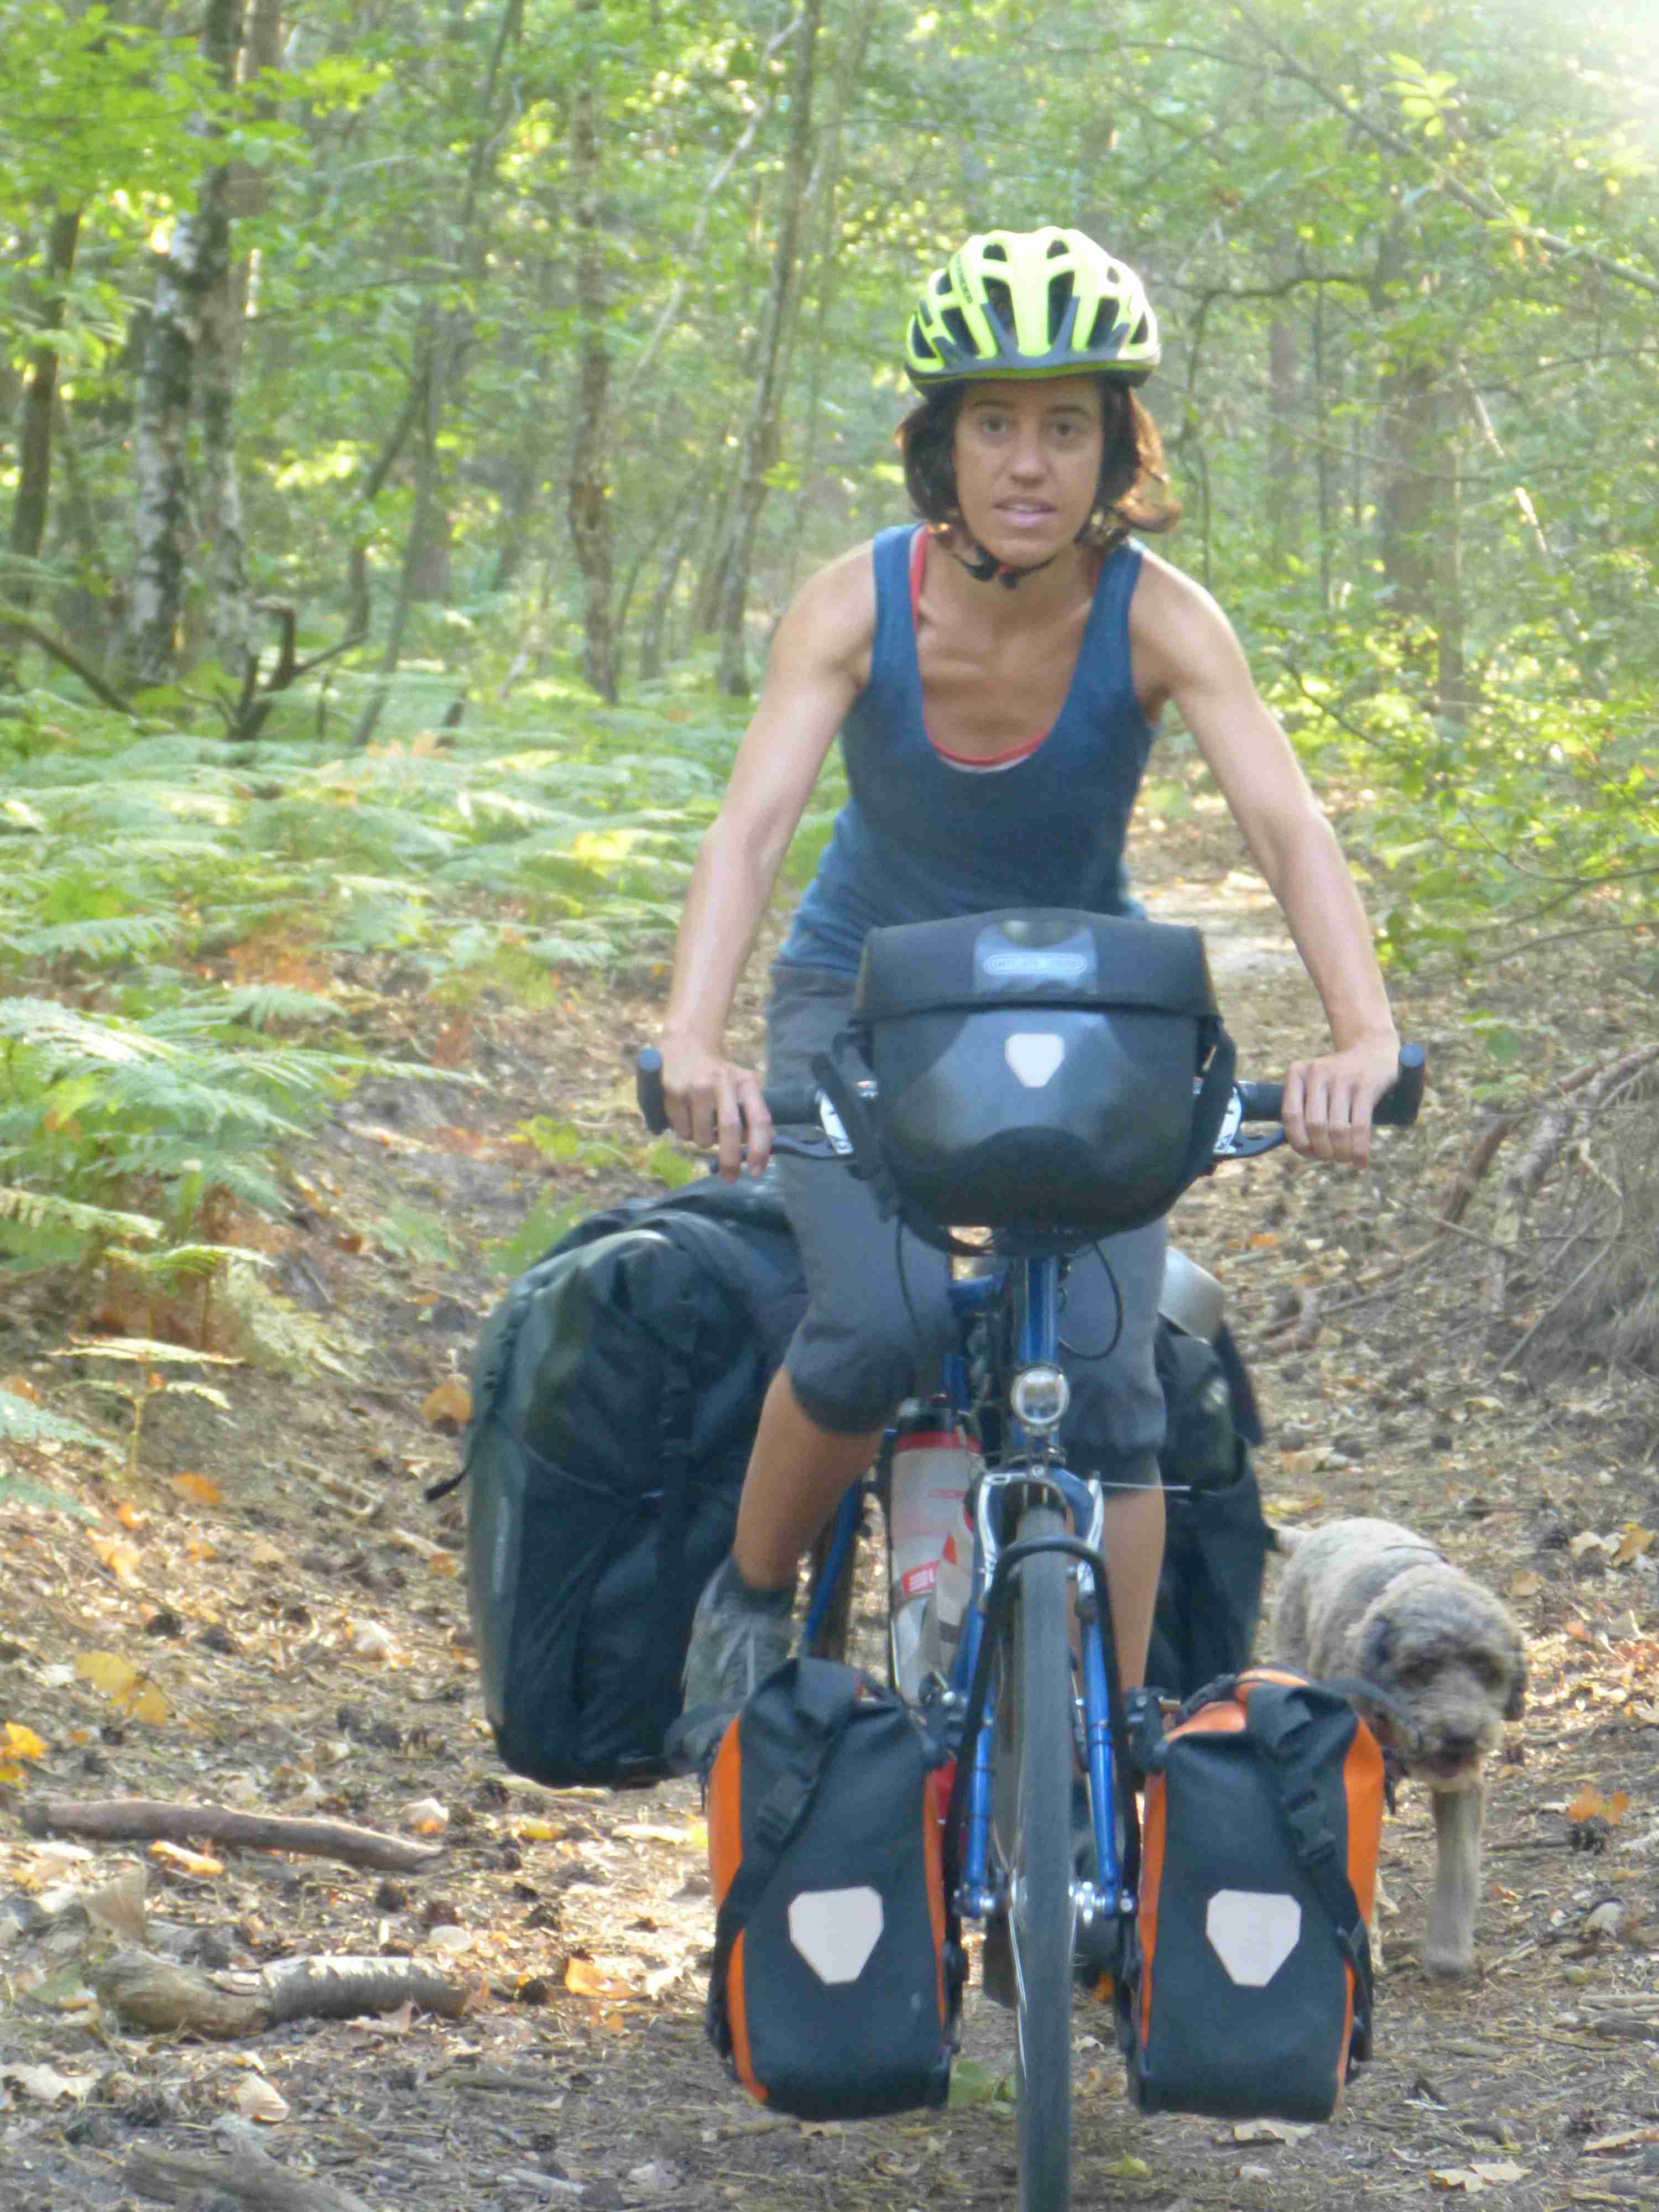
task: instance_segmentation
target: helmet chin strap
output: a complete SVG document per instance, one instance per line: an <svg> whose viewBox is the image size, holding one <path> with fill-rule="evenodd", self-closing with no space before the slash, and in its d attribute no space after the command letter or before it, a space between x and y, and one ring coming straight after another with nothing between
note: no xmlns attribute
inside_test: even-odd
<svg viewBox="0 0 1659 2212"><path fill-rule="evenodd" d="M951 549L954 556L971 577L981 582L997 581L1006 589L1013 590L1024 576L1036 574L1060 557L1058 552L1042 561L1022 568L1002 562L970 538L969 543L975 546L975 557L969 558L966 554Z"/></svg>

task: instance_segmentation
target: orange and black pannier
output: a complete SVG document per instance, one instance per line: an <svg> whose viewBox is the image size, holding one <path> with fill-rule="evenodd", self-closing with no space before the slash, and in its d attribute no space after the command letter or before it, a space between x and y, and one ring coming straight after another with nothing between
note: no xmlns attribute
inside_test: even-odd
<svg viewBox="0 0 1659 2212"><path fill-rule="evenodd" d="M948 1905L942 1850L947 1757L913 1711L870 1678L841 1663L805 1656L787 1662L761 1682L725 1735L708 1776L708 1819L712 1886L718 1910L707 2011L708 2033L732 2075L770 2109L804 2118L861 2118L946 2102L965 1968L957 1923Z"/></svg>
<svg viewBox="0 0 1659 2212"><path fill-rule="evenodd" d="M1336 1684L1312 1681L1290 1669L1258 1668L1213 1682L1186 1702L1166 1727L1154 1692L1131 1697L1131 1742L1146 1779L1139 1892L1115 1999L1131 2096L1141 2110L1313 2122L1329 2118L1352 2067L1370 2054L1373 1992L1367 1925L1372 1911L1384 1793L1383 1762L1376 1738Z"/></svg>

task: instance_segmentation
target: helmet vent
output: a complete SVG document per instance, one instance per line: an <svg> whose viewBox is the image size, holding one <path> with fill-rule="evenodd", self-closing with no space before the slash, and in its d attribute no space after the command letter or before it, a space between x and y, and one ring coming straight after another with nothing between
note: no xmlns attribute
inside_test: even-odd
<svg viewBox="0 0 1659 2212"><path fill-rule="evenodd" d="M995 259L1006 263L1008 258L1006 246L999 240L994 237L986 240L982 249L982 259Z"/></svg>
<svg viewBox="0 0 1659 2212"><path fill-rule="evenodd" d="M1012 293L1007 283L999 279L988 278L985 284L986 306L1006 332L1012 333L1016 326Z"/></svg>
<svg viewBox="0 0 1659 2212"><path fill-rule="evenodd" d="M939 319L953 345L971 356L975 349L971 335L965 318L959 307L952 306L943 310Z"/></svg>
<svg viewBox="0 0 1659 2212"><path fill-rule="evenodd" d="M1048 341L1051 348L1060 341L1068 319L1068 313L1075 305L1073 281L1069 271L1065 273L1057 272L1049 278L1048 288Z"/></svg>
<svg viewBox="0 0 1659 2212"><path fill-rule="evenodd" d="M1051 239L1046 250L1047 258L1053 258L1069 255L1071 249L1063 235L1057 234Z"/></svg>
<svg viewBox="0 0 1659 2212"><path fill-rule="evenodd" d="M1130 340L1132 345L1139 346L1145 343L1148 335L1146 318L1143 315L1137 323Z"/></svg>

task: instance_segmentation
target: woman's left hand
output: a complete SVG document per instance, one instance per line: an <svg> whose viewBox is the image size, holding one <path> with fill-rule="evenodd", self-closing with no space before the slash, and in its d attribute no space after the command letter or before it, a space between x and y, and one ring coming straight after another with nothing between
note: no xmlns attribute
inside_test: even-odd
<svg viewBox="0 0 1659 2212"><path fill-rule="evenodd" d="M1287 1140L1295 1151L1308 1157L1363 1167L1370 1158L1371 1108L1398 1076L1399 1040L1391 1034L1311 1060L1291 1063L1284 1085L1282 1118Z"/></svg>

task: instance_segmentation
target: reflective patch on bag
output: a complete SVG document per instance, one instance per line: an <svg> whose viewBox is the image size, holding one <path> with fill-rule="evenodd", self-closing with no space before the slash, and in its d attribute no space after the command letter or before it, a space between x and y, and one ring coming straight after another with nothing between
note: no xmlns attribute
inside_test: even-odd
<svg viewBox="0 0 1659 2212"><path fill-rule="evenodd" d="M1301 1935L1302 1909L1297 1899L1286 1893L1222 1888L1211 1896L1206 1913L1206 1936L1231 1980L1240 1987L1265 1988L1294 1952Z"/></svg>
<svg viewBox="0 0 1659 2212"><path fill-rule="evenodd" d="M788 1908L789 1935L793 1946L825 1984L846 1984L857 1979L872 1955L884 1929L884 1910L881 1896L874 1887L862 1886L848 1888L801 1892L791 1899Z"/></svg>
<svg viewBox="0 0 1659 2212"><path fill-rule="evenodd" d="M1060 1066L1064 1057L1065 1044L1059 1034L1019 1032L1009 1036L1005 1042L1005 1056L1012 1073L1024 1087L1033 1090L1046 1086Z"/></svg>

